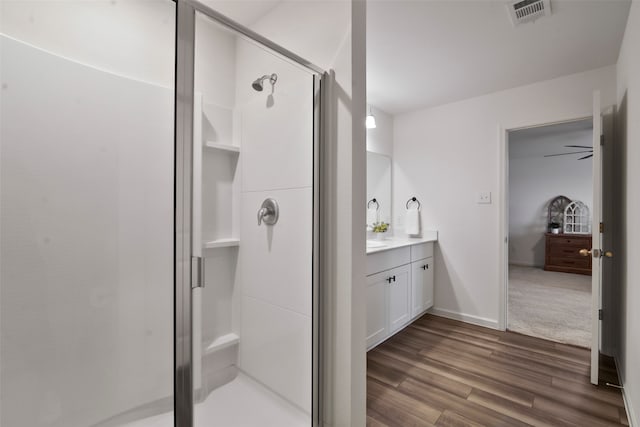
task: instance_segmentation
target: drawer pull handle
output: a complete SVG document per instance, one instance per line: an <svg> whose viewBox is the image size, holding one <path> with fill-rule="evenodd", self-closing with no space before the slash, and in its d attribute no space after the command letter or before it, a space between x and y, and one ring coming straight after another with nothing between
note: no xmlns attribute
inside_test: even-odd
<svg viewBox="0 0 640 427"><path fill-rule="evenodd" d="M425 266L424 264L421 268L424 270L428 269L429 267L429 266L427 263Z"/></svg>
<svg viewBox="0 0 640 427"><path fill-rule="evenodd" d="M393 282L391 281L395 282L396 280L396 276L394 275L395 276L391 276L386 279L388 282L389 283Z"/></svg>

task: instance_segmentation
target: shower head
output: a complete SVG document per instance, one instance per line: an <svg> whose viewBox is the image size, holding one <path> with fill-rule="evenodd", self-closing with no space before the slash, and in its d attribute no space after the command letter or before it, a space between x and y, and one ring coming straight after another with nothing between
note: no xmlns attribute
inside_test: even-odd
<svg viewBox="0 0 640 427"><path fill-rule="evenodd" d="M264 80L269 79L270 82L272 86L276 84L277 78L277 74L274 73L270 75L265 75L255 80L252 84L253 89L257 91L262 91L264 87L263 85L264 81Z"/></svg>

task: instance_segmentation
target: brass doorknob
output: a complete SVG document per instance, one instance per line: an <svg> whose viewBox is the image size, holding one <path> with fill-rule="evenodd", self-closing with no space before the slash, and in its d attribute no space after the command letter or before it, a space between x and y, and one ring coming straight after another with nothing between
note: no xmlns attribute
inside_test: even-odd
<svg viewBox="0 0 640 427"><path fill-rule="evenodd" d="M613 252L609 251L604 251L603 254L605 257L612 258L613 256Z"/></svg>
<svg viewBox="0 0 640 427"><path fill-rule="evenodd" d="M580 249L579 252L580 255L586 257L590 255L592 253L591 250L585 249Z"/></svg>

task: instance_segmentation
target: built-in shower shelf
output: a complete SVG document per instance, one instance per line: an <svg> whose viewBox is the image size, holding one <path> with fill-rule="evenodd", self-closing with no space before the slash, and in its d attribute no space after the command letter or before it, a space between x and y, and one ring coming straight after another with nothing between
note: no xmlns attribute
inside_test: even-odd
<svg viewBox="0 0 640 427"><path fill-rule="evenodd" d="M228 247L232 247L239 246L241 240L233 238L229 238L227 239L219 239L211 241L205 242L204 247L206 249L211 249Z"/></svg>
<svg viewBox="0 0 640 427"><path fill-rule="evenodd" d="M224 335L217 338L209 345L208 345L206 349L206 353L210 353L222 350L226 348L230 347L239 343L239 336L233 332L228 334Z"/></svg>
<svg viewBox="0 0 640 427"><path fill-rule="evenodd" d="M217 143L208 141L204 144L206 148L220 150L229 152L234 153L239 153L240 151L240 147L232 145Z"/></svg>

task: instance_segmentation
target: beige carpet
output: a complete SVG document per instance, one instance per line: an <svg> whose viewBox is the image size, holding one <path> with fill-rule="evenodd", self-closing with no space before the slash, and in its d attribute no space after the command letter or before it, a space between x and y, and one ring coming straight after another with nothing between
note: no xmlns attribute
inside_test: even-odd
<svg viewBox="0 0 640 427"><path fill-rule="evenodd" d="M511 265L509 269L509 298L508 329L515 332L547 339L558 342L589 348L591 340L591 276L563 273L549 272L539 268L515 266Z"/></svg>

